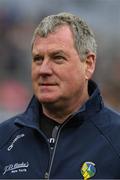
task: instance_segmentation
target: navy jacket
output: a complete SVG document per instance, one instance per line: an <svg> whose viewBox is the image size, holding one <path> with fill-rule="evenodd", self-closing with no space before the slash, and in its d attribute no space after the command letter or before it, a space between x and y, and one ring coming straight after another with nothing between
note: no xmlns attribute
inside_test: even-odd
<svg viewBox="0 0 120 180"><path fill-rule="evenodd" d="M113 179L120 178L120 115L105 107L101 98L100 93L95 83L91 82L89 84L89 90L92 94L90 98L80 110L63 123L63 124L59 129L56 135L56 139L55 146L53 152L52 151L49 143L44 133L40 130L39 123L41 117L40 115L42 110L39 109L40 104L35 97L33 97L26 111L22 114L12 118L4 122L0 126L0 179L41 179L45 178L56 179L83 179L83 177L92 177L92 179Z"/></svg>

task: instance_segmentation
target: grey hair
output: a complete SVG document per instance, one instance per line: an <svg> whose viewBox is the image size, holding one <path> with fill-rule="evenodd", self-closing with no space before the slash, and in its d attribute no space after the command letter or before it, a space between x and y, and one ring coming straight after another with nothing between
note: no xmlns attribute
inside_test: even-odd
<svg viewBox="0 0 120 180"><path fill-rule="evenodd" d="M84 60L89 52L92 52L96 54L97 48L97 46L93 31L90 28L84 20L83 20L79 17L69 13L60 13L56 15L51 15L44 18L37 27L34 32L33 37L31 43L32 49L35 39L37 34L38 35L41 37L47 37L48 34L54 32L55 28L59 26L67 25L70 27L71 31L73 34L73 38L75 47L82 61L83 60Z"/></svg>

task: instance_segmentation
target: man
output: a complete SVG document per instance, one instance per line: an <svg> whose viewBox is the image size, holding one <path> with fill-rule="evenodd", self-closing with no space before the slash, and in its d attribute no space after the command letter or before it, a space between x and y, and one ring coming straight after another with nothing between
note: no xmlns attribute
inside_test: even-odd
<svg viewBox="0 0 120 180"><path fill-rule="evenodd" d="M120 116L116 113L104 106L98 87L91 79L95 69L96 57L96 43L93 33L87 24L78 17L68 13L60 13L60 14L48 16L42 20L36 29L32 41L32 78L34 93L34 95L26 111L22 114L12 118L9 120L1 124L0 129L0 178L3 179L7 178L12 179L45 179L86 179L90 178L101 179L109 178L111 179L120 178L119 164L120 162L120 145L119 141L120 133Z"/></svg>

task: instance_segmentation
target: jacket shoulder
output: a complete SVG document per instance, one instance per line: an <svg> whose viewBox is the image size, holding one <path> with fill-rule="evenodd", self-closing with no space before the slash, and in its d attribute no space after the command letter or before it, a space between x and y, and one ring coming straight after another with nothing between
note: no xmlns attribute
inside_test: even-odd
<svg viewBox="0 0 120 180"><path fill-rule="evenodd" d="M20 117L18 116L20 115L16 116L5 121L0 124L0 148L7 142L14 132L15 133L18 129L19 131L20 127L15 125L15 120Z"/></svg>
<svg viewBox="0 0 120 180"><path fill-rule="evenodd" d="M118 112L111 108L107 107L104 108L106 112L112 116L113 116L120 119L120 112Z"/></svg>
<svg viewBox="0 0 120 180"><path fill-rule="evenodd" d="M113 126L117 128L118 126L120 129L120 113L108 107L104 107L97 115L96 113L96 117L95 120L96 118L96 123L98 126L105 127L110 127L112 128Z"/></svg>
<svg viewBox="0 0 120 180"><path fill-rule="evenodd" d="M105 113L105 118L107 124L108 122L107 126L108 124L110 128L111 127L114 131L114 127L117 131L117 129L120 130L120 113L110 108L106 107L105 106L103 113L104 115ZM104 116L103 114L103 118L104 120Z"/></svg>

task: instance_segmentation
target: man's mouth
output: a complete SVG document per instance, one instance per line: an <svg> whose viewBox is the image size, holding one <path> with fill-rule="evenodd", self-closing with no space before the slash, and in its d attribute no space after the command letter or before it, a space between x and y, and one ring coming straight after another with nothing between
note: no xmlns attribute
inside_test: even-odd
<svg viewBox="0 0 120 180"><path fill-rule="evenodd" d="M58 84L54 83L39 83L40 86L56 86Z"/></svg>

